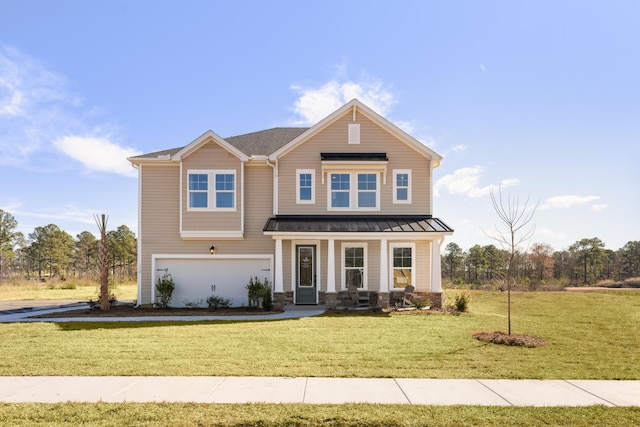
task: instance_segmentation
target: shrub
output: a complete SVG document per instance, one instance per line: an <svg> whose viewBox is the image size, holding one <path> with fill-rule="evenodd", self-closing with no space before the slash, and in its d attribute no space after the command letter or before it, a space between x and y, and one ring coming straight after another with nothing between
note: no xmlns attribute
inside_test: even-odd
<svg viewBox="0 0 640 427"><path fill-rule="evenodd" d="M267 278L262 281L256 277L251 277L249 283L246 287L248 291L248 299L249 307L257 307L261 305L264 310L269 311L273 308L273 301L270 284Z"/></svg>
<svg viewBox="0 0 640 427"><path fill-rule="evenodd" d="M262 306L265 311L270 311L272 310L274 305L272 296L271 287L268 280L267 281L266 277L263 283L262 296Z"/></svg>
<svg viewBox="0 0 640 427"><path fill-rule="evenodd" d="M461 293L455 296L454 305L455 310L459 312L464 312L468 310L469 303L471 298L470 292L468 291L462 291Z"/></svg>
<svg viewBox="0 0 640 427"><path fill-rule="evenodd" d="M165 272L162 276L158 278L156 285L160 302L159 303L162 308L166 308L171 300L173 292L175 288L175 284L170 273Z"/></svg>
<svg viewBox="0 0 640 427"><path fill-rule="evenodd" d="M193 301L188 300L184 300L183 302L186 308L198 308L205 303L203 299L198 299Z"/></svg>
<svg viewBox="0 0 640 427"><path fill-rule="evenodd" d="M223 308L227 308L231 306L232 300L230 299L214 295L211 295L211 296L207 298L207 304L209 308L214 309Z"/></svg>

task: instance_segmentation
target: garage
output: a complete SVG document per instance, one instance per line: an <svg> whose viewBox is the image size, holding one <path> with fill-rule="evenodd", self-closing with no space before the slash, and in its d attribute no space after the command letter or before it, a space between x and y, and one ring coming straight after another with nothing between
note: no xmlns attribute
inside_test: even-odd
<svg viewBox="0 0 640 427"><path fill-rule="evenodd" d="M175 287L170 304L173 307L183 307L186 303L195 302L202 300L205 307L207 298L212 295L231 299L231 305L235 307L248 305L247 291L246 287L251 277L257 276L260 280L266 278L273 284L272 269L273 259L271 255L221 255L205 256L183 255L153 255L153 261L155 274L154 278L153 295L155 302L155 281L167 271L173 278Z"/></svg>

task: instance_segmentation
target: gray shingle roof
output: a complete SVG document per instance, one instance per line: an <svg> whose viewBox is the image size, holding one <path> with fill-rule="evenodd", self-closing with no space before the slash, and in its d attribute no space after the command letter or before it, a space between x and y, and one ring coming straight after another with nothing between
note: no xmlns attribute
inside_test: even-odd
<svg viewBox="0 0 640 427"><path fill-rule="evenodd" d="M225 138L227 142L247 155L268 155L274 152L293 140L306 131L309 128L291 127L278 127L274 128ZM133 159L156 158L159 156L168 155L173 156L185 147L176 147L178 148L169 149L145 154L132 157Z"/></svg>
<svg viewBox="0 0 640 427"><path fill-rule="evenodd" d="M292 128L279 127L270 129L231 137L225 138L226 141L247 155L268 155L276 151L305 132L309 128Z"/></svg>

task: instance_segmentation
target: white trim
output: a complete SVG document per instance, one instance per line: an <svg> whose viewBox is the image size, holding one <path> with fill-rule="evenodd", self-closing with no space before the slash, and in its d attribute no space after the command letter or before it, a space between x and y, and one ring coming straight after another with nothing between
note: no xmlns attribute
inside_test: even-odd
<svg viewBox="0 0 640 427"><path fill-rule="evenodd" d="M291 290L293 294L293 300L294 306L296 299L297 277L296 254L297 256L296 245L316 245L316 268L315 272L316 276L316 295L315 304L317 304L320 291L322 287L322 262L321 240L314 240L302 239L300 240L291 240L290 243L291 267L291 277L290 275Z"/></svg>
<svg viewBox="0 0 640 427"><path fill-rule="evenodd" d="M366 171L350 172L330 171L329 177L334 174L340 174L349 175L349 207L331 207L332 196L331 179L328 180L327 189L327 211L350 211L363 212L380 211L381 209L380 197L381 193L380 174L376 172L368 173ZM376 189L375 191L376 207L358 207L358 197L360 190L358 190L358 174L371 174L376 176ZM340 190L340 192L347 192L346 190ZM373 191L365 191L368 193Z"/></svg>
<svg viewBox="0 0 640 427"><path fill-rule="evenodd" d="M240 183L241 191L241 195L239 199L240 201L240 216L241 214L240 223L240 230L244 235L245 221L245 212L244 208L245 204L245 175L244 170L245 164L244 161L241 165L240 176L241 174ZM237 183L237 179L234 178L234 199L237 195L236 193Z"/></svg>
<svg viewBox="0 0 640 427"><path fill-rule="evenodd" d="M296 204L315 204L315 169L296 169ZM311 174L311 200L300 200L300 176L303 174Z"/></svg>
<svg viewBox="0 0 640 427"><path fill-rule="evenodd" d="M310 232L302 234L299 232L263 231L264 235L272 236L273 240L279 238L284 240L309 239L313 238L325 240L329 238L340 240L354 239L356 233L358 240L374 240L378 241L382 238L408 241L425 241L436 240L448 235L452 235L454 232L356 232L333 232L329 233L325 232Z"/></svg>
<svg viewBox="0 0 640 427"><path fill-rule="evenodd" d="M410 284L416 287L417 281L416 248L415 242L394 242L389 244L389 254L388 258L389 274L389 289L393 291L394 290L403 290L403 287L398 288L394 286L394 274L393 257L394 259L393 250L396 248L411 248L411 282Z"/></svg>
<svg viewBox="0 0 640 427"><path fill-rule="evenodd" d="M322 161L321 171L322 179L322 185L325 185L325 178L327 174L337 172L337 173L366 172L374 172L382 174L383 181L383 185L386 185L386 178L388 161L355 161L351 162L341 161Z"/></svg>
<svg viewBox="0 0 640 427"><path fill-rule="evenodd" d="M238 158L242 161L245 162L249 160L248 156L229 143L214 132L209 130L204 133L172 156L172 161L181 161L186 157L208 142L213 141Z"/></svg>
<svg viewBox="0 0 640 427"><path fill-rule="evenodd" d="M187 178L186 182L187 198L187 212L236 212L238 209L238 178L237 170L233 169L187 169ZM189 201L191 190L189 188L189 177L196 174L207 175L208 179L206 194L207 194L207 207L191 207ZM225 190L219 192L224 193L233 193L233 207L217 207L216 202L216 196L218 192L216 189L216 175L233 175L234 179L233 187L233 191ZM243 175L244 177L244 163L242 163L240 172L241 176L241 181L240 186L244 189ZM241 221L243 220L241 211ZM181 185L181 190L184 185Z"/></svg>
<svg viewBox="0 0 640 427"><path fill-rule="evenodd" d="M392 174L393 178L393 204L412 204L412 170L408 169L394 169ZM401 174L407 174L408 176L407 196L407 200L399 200L397 197L397 192L398 188L397 183L397 175ZM399 188L404 188L403 186Z"/></svg>
<svg viewBox="0 0 640 427"><path fill-rule="evenodd" d="M340 261L341 283L341 290L347 290L346 283L346 277L345 256L345 252L346 248L363 248L363 266L362 287L358 290L368 290L368 243L364 242L343 242L341 245L341 257Z"/></svg>
<svg viewBox="0 0 640 427"><path fill-rule="evenodd" d="M296 147L321 131L348 113L355 107L362 114L412 148L421 155L431 160L431 168L437 167L442 159L441 156L421 142L414 138L392 123L365 105L357 99L353 99L332 113L290 142L270 155L270 159L278 159L285 155Z"/></svg>
<svg viewBox="0 0 640 427"><path fill-rule="evenodd" d="M229 230L215 231L208 230L202 231L198 231L188 230L190 231L180 230L180 237L185 240L201 240L215 238L221 239L236 240L242 240L244 236L243 230L235 230L227 231Z"/></svg>
<svg viewBox="0 0 640 427"><path fill-rule="evenodd" d="M143 166L141 163L138 167L138 219L137 242L137 305L142 305L142 271L143 273L142 262L143 258L142 251L142 203L142 172Z"/></svg>

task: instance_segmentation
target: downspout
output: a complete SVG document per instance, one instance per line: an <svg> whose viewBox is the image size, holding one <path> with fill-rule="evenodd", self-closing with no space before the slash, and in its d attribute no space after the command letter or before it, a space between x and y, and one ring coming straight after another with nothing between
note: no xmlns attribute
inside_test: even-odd
<svg viewBox="0 0 640 427"><path fill-rule="evenodd" d="M273 185L273 214L274 216L278 214L278 161L275 159L273 164L271 160L267 155L266 159L266 163L273 168L274 172Z"/></svg>

